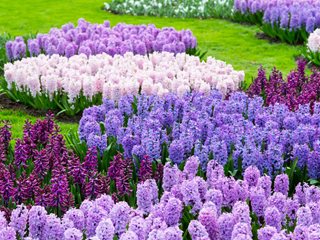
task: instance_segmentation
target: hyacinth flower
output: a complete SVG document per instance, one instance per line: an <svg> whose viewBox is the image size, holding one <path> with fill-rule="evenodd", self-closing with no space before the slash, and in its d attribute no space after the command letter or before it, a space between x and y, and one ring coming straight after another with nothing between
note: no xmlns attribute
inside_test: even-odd
<svg viewBox="0 0 320 240"><path fill-rule="evenodd" d="M229 98L224 99L218 91L212 91L209 95L195 92L182 96L170 95L161 97L141 95L137 97L127 96L120 98L119 102L108 100L102 105L89 108L84 113L79 126L79 136L83 142L88 143L92 135L102 136L106 135L108 139L108 145L127 156L133 158L144 165L143 155L148 155L154 163L161 162L165 164L168 158L176 164L184 164L186 160L194 154L198 158L200 169L206 171L210 159L215 159L219 164L224 165L226 171L236 177L241 177L243 171L251 166L257 166L260 174L265 173L273 179L276 175L291 170L291 178L297 176L301 182L311 178L319 179L319 149L318 135L319 103L315 101L310 104L306 105L306 100L301 100L301 105L296 105L296 111L291 111L291 107L283 103L277 103L271 95L273 89L279 92L282 88L276 86L286 84L296 91L306 81L307 77L304 73L304 64L300 63L297 71L292 73L288 83L280 82L281 73L275 74L272 86L265 78L249 90L249 94L252 98L241 92L230 94ZM195 162L185 174L193 176L197 169L197 162ZM256 92L263 92L269 104L264 104L264 99L254 94ZM252 182L249 186L255 186L258 182ZM105 152L97 143L96 147ZM294 186L290 185L291 193ZM311 79L317 79L315 74Z"/></svg>
<svg viewBox="0 0 320 240"><path fill-rule="evenodd" d="M48 114L44 120L38 120L33 124L28 121L25 124L22 138L18 139L14 149L10 142L11 137L10 128L7 124L0 128L2 134L0 137L2 161L0 163L0 194L1 204L8 213L17 205L23 204L27 206L31 204L35 204L43 207L48 211L61 216L71 207L79 206L85 199L94 200L107 193L112 195L115 199L128 201L133 207L135 204L135 193L138 182L143 182L154 177L157 179L156 184L161 185L161 164L154 164L146 154L143 163L135 169L133 167L133 159L129 158L124 158L122 154L107 156L112 158L109 163L105 155L101 155L97 147L89 148L84 150L85 155L76 155L75 152L68 150L63 137L60 133L59 128L54 121L52 114ZM56 220L52 219L54 225ZM77 146L78 149L83 146Z"/></svg>
<svg viewBox="0 0 320 240"><path fill-rule="evenodd" d="M309 34L313 32L316 28L320 27L320 16L319 12L320 6L319 2L315 0L306 1L302 0L288 0L284 1L270 0L262 0L258 1L254 0L234 0L234 19L241 22L247 22L260 25L263 32L270 37L276 39L292 44L304 43L307 39ZM299 11L302 9L303 7L303 11Z"/></svg>
<svg viewBox="0 0 320 240"><path fill-rule="evenodd" d="M273 105L279 103L287 105L289 109L294 111L298 109L300 105L310 105L311 111L314 111L314 106L315 102L319 100L319 84L320 74L318 70L314 70L310 76L307 76L306 71L306 62L303 60L298 60L297 65L297 69L293 71L287 76L287 80L284 79L280 71L274 68L268 79L265 72L262 68L259 69L257 78L254 81L248 90L248 94L252 97L256 95L259 95L263 97L266 105Z"/></svg>
<svg viewBox="0 0 320 240"><path fill-rule="evenodd" d="M76 27L72 23L68 23L59 28L52 28L47 34L39 34L33 39L31 38L26 41L21 37L17 37L12 41L6 42L6 52L7 56L10 61L16 60L28 56L37 56L41 53L48 55L58 54L63 56L70 57L77 54L94 55L104 53L113 56L117 54L122 55L129 51L135 54L144 55L157 51L164 51L176 53L180 53L189 50L195 49L197 45L197 41L190 30L186 30L178 31L173 28L167 28L159 29L152 25L133 25L120 23L113 27L110 26L110 22L106 21L102 24L92 24L81 18Z"/></svg>
<svg viewBox="0 0 320 240"><path fill-rule="evenodd" d="M122 96L130 94L137 95L141 93L149 95L156 94L162 96L172 92L180 95L192 91L207 92L213 89L218 89L225 95L232 91L238 90L244 80L244 71L235 71L231 65L219 60L209 57L204 61L198 57L182 53L160 52L156 51L146 55L135 55L130 52L120 55L111 56L104 53L100 54L87 56L83 54L68 57L56 55L48 56L42 54L36 57L27 58L11 63L7 63L4 68L4 89L8 96L15 101L19 101L36 109L49 110L59 110L70 115L74 115L95 104L101 104L103 98L118 100ZM96 138L92 137L91 141L99 141L102 146L105 138ZM61 69L60 73L55 69Z"/></svg>
<svg viewBox="0 0 320 240"><path fill-rule="evenodd" d="M263 188L264 182L268 182L264 176L256 173L260 171L255 167L245 170L245 180L236 180L231 176L226 176L224 172L218 173L224 167L212 159L208 165L213 169L210 177L201 177L199 172L193 177L186 173L191 173L197 157L193 157L187 160L186 168L177 169L177 165L167 164L164 168L163 189L167 189L163 194L159 194L159 190L154 179L149 179L137 185L137 206L130 206L125 201L114 202L110 195L103 194L94 200L84 200L79 208L72 208L66 211L62 218L50 213L42 206L33 206L29 209L22 205L18 206L12 213L10 218L6 220L4 212L0 211L0 236L5 236L4 239L16 239L8 237L18 234L20 238L57 239L81 239L85 238L100 239L190 239L201 239L220 240L229 239L233 240L246 239L256 240L265 239L316 239L319 234L319 214L320 188L305 183L297 186L292 196L288 196L282 193L288 184L288 176L282 175L276 180L271 182L272 189ZM218 198L217 192L221 193L221 202ZM224 182L230 182L227 187ZM296 224L290 225L291 220ZM169 190L166 186L172 186Z"/></svg>

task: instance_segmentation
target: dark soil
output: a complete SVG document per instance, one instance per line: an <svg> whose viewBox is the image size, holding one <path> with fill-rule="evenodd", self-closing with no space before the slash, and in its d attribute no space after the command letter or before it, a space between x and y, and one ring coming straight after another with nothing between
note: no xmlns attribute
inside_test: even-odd
<svg viewBox="0 0 320 240"><path fill-rule="evenodd" d="M22 104L18 102L13 101L6 96L4 95L0 95L0 112L2 108L3 109L10 109L22 111L29 115L36 117L42 117L46 115L47 111L34 109L28 106ZM75 116L68 116L64 114L57 115L58 111L56 110L49 110L55 114L55 119L61 122L72 123L78 123L80 120L82 114L79 114Z"/></svg>
<svg viewBox="0 0 320 240"><path fill-rule="evenodd" d="M257 32L256 35L257 38L260 39L269 41L271 43L280 43L282 42L278 39L272 38L264 33L262 32Z"/></svg>

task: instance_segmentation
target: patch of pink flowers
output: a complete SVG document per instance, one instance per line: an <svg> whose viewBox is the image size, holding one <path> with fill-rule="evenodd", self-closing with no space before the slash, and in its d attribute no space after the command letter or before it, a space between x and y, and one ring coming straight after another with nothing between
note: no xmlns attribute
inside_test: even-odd
<svg viewBox="0 0 320 240"><path fill-rule="evenodd" d="M135 55L131 53L127 53L123 56L117 55L113 57L106 54L94 55L96 56L76 55L69 58L56 55L50 56L40 55L36 57L22 59L13 63L9 63L5 65L5 78L10 89L15 84L19 91L30 91L33 97L40 93L46 93L51 96L58 92L65 92L68 96L71 104L81 93L89 99L98 94L102 93L103 97L115 100L126 94L135 94L142 93L147 94L164 95L171 92L181 95L191 91L208 92L212 89L218 89L224 94L237 90L244 79L244 71L235 71L232 66L210 57L204 63L197 57L188 55L183 53L175 55L173 53L163 52L161 53L154 53L147 56Z"/></svg>

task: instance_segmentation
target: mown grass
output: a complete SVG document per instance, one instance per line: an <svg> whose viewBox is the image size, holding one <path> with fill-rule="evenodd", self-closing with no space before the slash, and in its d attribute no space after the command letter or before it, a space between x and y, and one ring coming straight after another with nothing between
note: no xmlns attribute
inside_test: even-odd
<svg viewBox="0 0 320 240"><path fill-rule="evenodd" d="M33 123L39 118L28 114L24 111L20 110L4 109L0 109L0 119L3 120L8 120L10 123L12 131L12 138L15 139L21 137L23 133L23 128L24 124L27 119L31 121ZM71 130L72 131L77 131L78 125L73 123L58 122L61 130L61 133L65 135L66 134ZM45 116L41 117L43 119L44 117Z"/></svg>
<svg viewBox="0 0 320 240"><path fill-rule="evenodd" d="M260 30L255 26L248 26L217 19L208 19L204 20L198 19L157 18L153 17L116 15L102 11L103 0L14 0L0 0L0 33L7 32L12 36L21 35L26 35L30 33L46 32L52 27L58 27L67 22L72 22L76 23L77 19L82 17L89 21L100 23L107 19L110 20L112 25L121 22L136 24L145 24L152 23L159 27L172 26L178 29L190 28L198 39L200 49L204 51L208 51L207 56L212 56L233 65L236 70L245 70L246 76L246 85L248 86L257 72L258 67L262 65L269 71L275 66L285 74L295 67L295 63L294 56L299 54L299 47L295 47L280 43L271 43L266 40L261 40L256 38L256 33ZM14 112L0 109L0 119L4 119L8 118L18 124L22 124L27 117L23 112ZM62 130L71 126L75 128L75 124L65 125L61 123ZM17 127L14 131L21 129ZM18 133L13 134L18 136Z"/></svg>

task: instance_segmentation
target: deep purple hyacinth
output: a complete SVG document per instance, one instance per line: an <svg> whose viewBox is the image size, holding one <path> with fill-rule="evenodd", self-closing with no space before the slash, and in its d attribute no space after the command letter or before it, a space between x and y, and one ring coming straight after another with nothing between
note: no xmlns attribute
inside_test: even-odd
<svg viewBox="0 0 320 240"><path fill-rule="evenodd" d="M310 104L311 111L313 111L314 103L319 100L320 84L319 85L320 73L315 70L309 77L305 75L306 62L303 60L299 60L297 63L297 70L291 72L288 76L286 82L283 78L281 73L275 69L273 71L268 80L265 72L262 68L259 69L257 77L248 90L249 96L259 95L263 97L267 105L273 105L279 103L286 104L290 110L297 110L299 107L299 105Z"/></svg>
<svg viewBox="0 0 320 240"><path fill-rule="evenodd" d="M115 182L115 184L117 191L117 195L121 197L125 196L126 195L130 195L132 191L132 189L130 185L130 182L132 178L132 171L133 166L132 164L132 160L128 158L124 158L121 154L117 154L111 162L108 171L108 177Z"/></svg>

